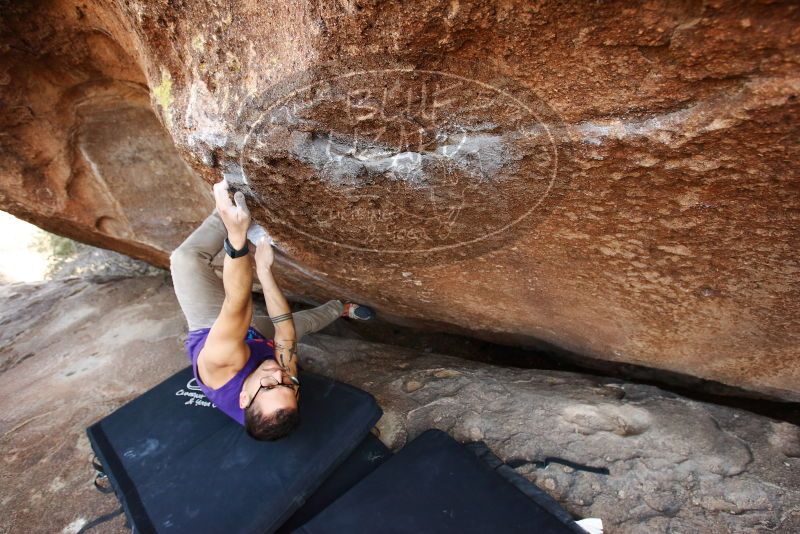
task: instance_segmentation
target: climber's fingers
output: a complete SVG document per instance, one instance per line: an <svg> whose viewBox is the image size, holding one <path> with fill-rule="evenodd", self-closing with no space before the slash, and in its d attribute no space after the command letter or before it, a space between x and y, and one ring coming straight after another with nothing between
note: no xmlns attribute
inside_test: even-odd
<svg viewBox="0 0 800 534"><path fill-rule="evenodd" d="M234 195L234 200L236 207L242 211L245 216L250 217L250 212L248 206L247 206L244 194L240 191L237 191Z"/></svg>
<svg viewBox="0 0 800 534"><path fill-rule="evenodd" d="M214 184L213 191L217 208L220 211L226 211L233 207L233 203L230 198L229 193L229 186L226 180L224 178L223 180Z"/></svg>

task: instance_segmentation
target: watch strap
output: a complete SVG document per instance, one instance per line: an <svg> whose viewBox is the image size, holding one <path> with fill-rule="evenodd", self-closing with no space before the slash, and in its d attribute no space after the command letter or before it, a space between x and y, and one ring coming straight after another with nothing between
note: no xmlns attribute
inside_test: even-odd
<svg viewBox="0 0 800 534"><path fill-rule="evenodd" d="M232 258L236 258L241 257L247 255L249 251L249 247L246 239L244 245L241 249L235 249L232 245L227 237L226 237L224 241L224 249L226 253Z"/></svg>

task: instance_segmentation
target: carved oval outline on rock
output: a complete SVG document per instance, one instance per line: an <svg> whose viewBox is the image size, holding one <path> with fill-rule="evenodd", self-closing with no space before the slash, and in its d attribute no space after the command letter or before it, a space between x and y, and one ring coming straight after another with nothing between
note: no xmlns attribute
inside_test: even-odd
<svg viewBox="0 0 800 534"><path fill-rule="evenodd" d="M461 249L456 253L466 257L466 248L472 248L471 252L483 253L501 247L516 236L508 235L510 229L532 219L531 214L543 205L548 198L553 199L565 190L569 175L563 164L563 155L569 153L570 139L559 116L548 106L529 91L520 88L513 82L506 80L502 83L489 84L483 81L439 70L417 69L407 67L353 70L343 73L333 64L327 64L327 72L334 71L331 75L323 75L316 69L312 69L270 88L261 94L248 100L241 106L237 128L239 134L235 149L227 151L228 156L238 156L235 163L229 159L228 165L234 164L242 183L238 185L254 200L264 214L274 223L287 229L292 233L322 244L327 248L345 249L353 253L423 256L429 264L435 257L454 259L446 252ZM509 121L514 128L503 132L503 136L518 135L511 141L518 141L508 149L507 160L517 160L508 162L501 162L500 171L505 166L512 171L519 168L519 161L531 167L532 150L545 145L551 162L547 169L546 185L542 186L533 201L519 200L530 188L533 179L512 175L511 179L516 181L516 189L507 188L510 193L505 206L509 206L508 200L521 206L511 219L487 229L477 218L490 210L494 218L503 216L507 214L499 205L472 212L473 220L461 221L462 235L456 235L453 242L434 243L430 246L391 246L392 241L413 240L405 230L416 232L416 237L424 233L428 241L432 240L418 224L413 223L404 228L398 221L398 217L386 209L394 200L390 189L381 189L371 200L377 203L378 207L372 209L371 214L385 216L386 212L390 212L389 218L371 221L365 226L358 226L354 232L360 238L365 235L375 238L370 232L380 232L382 223L384 231L389 230L396 233L389 246L383 247L366 245L339 238L332 238L312 230L325 226L328 222L317 217L307 217L315 227L311 229L302 227L286 217L275 217L275 206L270 206L273 197L278 195L263 195L263 190L268 187L295 187L299 181L286 180L285 177L264 179L256 175L264 169L284 165L284 169L305 157L307 167L314 167L314 153L298 151L298 143L305 149L314 144L326 143L328 160L350 156L367 160L381 149L372 144L357 145L357 135L353 150L344 154L331 154L330 147L341 150L343 145L334 132L326 139L313 129L320 124L309 126L312 121L296 116L297 110L301 112L314 105L313 98L289 111L288 106L298 101L298 96L320 91L324 98L343 97L324 91L334 82L375 75L386 76L395 75L413 77L425 76L434 79L454 80L463 85L474 85L485 93L495 95L494 100L503 99L508 107L511 102L517 111L527 122L520 119L515 123L513 116ZM318 216L321 212L319 206L307 207L323 195L322 190L328 188L340 193L344 189L370 186L346 176L346 170L334 169L342 172L341 181L332 185L316 181L310 177L313 173L305 173L304 180L313 184L307 188L315 192L301 209L308 209ZM414 151L404 150L383 158L378 153L378 162L368 161L362 165L354 164L358 171L386 171L382 165L387 158L397 160L398 156L407 155ZM397 188L404 188L404 193L408 195L428 185L425 176L417 176L418 180L406 180ZM432 151L416 153L422 159L448 153L448 144L438 146ZM462 214L461 205L450 210L449 215L454 219ZM505 187L504 177L494 180L493 187L500 188ZM264 139L272 142L266 156L258 151L266 146ZM437 130L435 137L441 141L446 141L446 134ZM275 130L276 122L282 129L270 139L268 135ZM530 99L527 103L518 96L521 91ZM545 139L546 143L532 141L534 136ZM316 169L324 173L325 160ZM283 115L283 122L276 118L276 110ZM265 136L260 130L263 127L271 128ZM430 137L434 137L433 133L420 128ZM473 232L472 236L463 237L464 232ZM379 241L386 235L378 233L377 237ZM411 166L419 165L419 161L411 161ZM382 184L396 185L384 179ZM450 121L452 117L447 115L444 122ZM399 220L404 222L407 211ZM495 75L492 80L503 79ZM363 150L362 154L353 153L358 150ZM432 238L437 239L440 233Z"/></svg>

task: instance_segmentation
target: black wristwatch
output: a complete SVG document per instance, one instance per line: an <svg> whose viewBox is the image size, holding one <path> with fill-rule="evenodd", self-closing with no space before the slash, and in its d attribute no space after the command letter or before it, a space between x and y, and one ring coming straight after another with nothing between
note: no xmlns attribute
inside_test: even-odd
<svg viewBox="0 0 800 534"><path fill-rule="evenodd" d="M236 258L244 256L248 254L249 250L247 240L245 240L244 246L238 250L234 248L227 237L226 237L224 241L224 249L227 254L232 258Z"/></svg>

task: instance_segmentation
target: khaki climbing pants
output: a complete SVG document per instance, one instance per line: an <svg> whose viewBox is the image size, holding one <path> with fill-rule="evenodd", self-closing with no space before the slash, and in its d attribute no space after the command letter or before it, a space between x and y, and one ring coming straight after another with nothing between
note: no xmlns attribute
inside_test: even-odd
<svg viewBox="0 0 800 534"><path fill-rule="evenodd" d="M171 254L171 270L175 292L180 305L187 320L189 331L211 327L219 315L225 296L223 282L214 271L211 263L213 259L222 249L227 232L216 210ZM313 309L292 313L298 340L306 334L320 330L338 318L344 309L340 300L333 300ZM252 326L268 339L274 336L274 326L267 315L253 315Z"/></svg>

